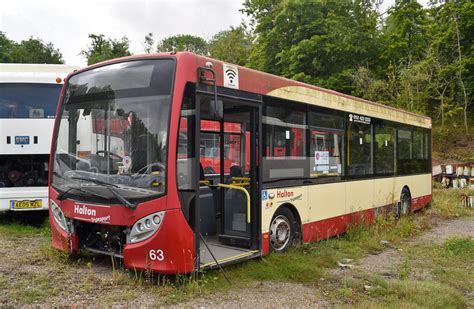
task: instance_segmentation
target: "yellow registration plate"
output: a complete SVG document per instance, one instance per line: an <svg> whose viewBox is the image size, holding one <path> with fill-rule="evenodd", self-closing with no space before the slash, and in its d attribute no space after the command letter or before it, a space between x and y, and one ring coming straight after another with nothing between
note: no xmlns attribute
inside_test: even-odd
<svg viewBox="0 0 474 309"><path fill-rule="evenodd" d="M24 201L12 200L10 201L11 205L11 209L33 209L42 208L42 200L40 199L38 200L22 200Z"/></svg>

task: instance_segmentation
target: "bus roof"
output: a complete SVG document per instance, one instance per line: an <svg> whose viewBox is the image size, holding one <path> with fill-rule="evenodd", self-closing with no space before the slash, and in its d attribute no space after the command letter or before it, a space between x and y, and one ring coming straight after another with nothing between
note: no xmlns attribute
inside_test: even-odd
<svg viewBox="0 0 474 309"><path fill-rule="evenodd" d="M38 83L55 84L57 83L56 79L61 77L61 83L67 75L79 67L59 64L26 64L6 63L2 63L0 66L0 83Z"/></svg>
<svg viewBox="0 0 474 309"><path fill-rule="evenodd" d="M426 116L410 112L383 104L370 101L359 98L328 89L292 80L282 77L236 65L231 66L238 67L239 85L240 90L258 93L264 95L315 105L323 107L345 111L357 115L369 116L426 128L431 128L431 118ZM223 87L224 73L224 62L206 57L195 55L198 59L198 65L204 67L207 62L212 62L214 71L216 72L218 85Z"/></svg>
<svg viewBox="0 0 474 309"><path fill-rule="evenodd" d="M331 90L263 72L240 66L226 63L222 61L199 55L187 52L164 53L136 55L115 59L96 64L83 70L87 70L104 65L131 60L148 59L162 57L174 57L180 62L184 62L189 68L189 74L188 79L191 81L197 81L197 76L195 67L191 69L190 65L202 67L206 67L206 63L212 63L212 67L216 74L217 86L224 86L224 65L230 65L238 68L237 77L239 81L239 90L290 100L323 107L345 111L357 115L362 115L427 128L431 128L431 118L426 116L410 112L383 104L366 100Z"/></svg>

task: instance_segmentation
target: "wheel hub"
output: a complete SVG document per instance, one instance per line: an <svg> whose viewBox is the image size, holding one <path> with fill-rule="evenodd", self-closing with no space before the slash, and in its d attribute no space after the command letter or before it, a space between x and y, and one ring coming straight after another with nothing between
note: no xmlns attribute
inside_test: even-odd
<svg viewBox="0 0 474 309"><path fill-rule="evenodd" d="M272 222L270 230L270 241L274 250L279 251L285 248L289 241L291 232L289 220L283 216L277 216Z"/></svg>

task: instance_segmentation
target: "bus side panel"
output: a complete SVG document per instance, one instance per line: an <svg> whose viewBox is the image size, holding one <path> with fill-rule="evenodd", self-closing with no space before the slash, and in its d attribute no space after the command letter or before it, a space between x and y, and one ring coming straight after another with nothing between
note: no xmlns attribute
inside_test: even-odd
<svg viewBox="0 0 474 309"><path fill-rule="evenodd" d="M356 212L369 209L375 207L373 195L374 189L374 182L373 178L368 180L359 180L346 182L346 206L345 213L349 213ZM382 206L381 204L376 206Z"/></svg>
<svg viewBox="0 0 474 309"><path fill-rule="evenodd" d="M329 238L341 234L345 232L348 226L363 223L367 224L373 222L375 217L375 213L374 209L368 209L360 211L346 214L305 224L302 226L303 238L303 242L311 242Z"/></svg>
<svg viewBox="0 0 474 309"><path fill-rule="evenodd" d="M423 207L431 201L431 175L420 175L352 181L330 184L317 185L308 187L309 215L309 222L302 227L303 233L303 242L309 242L327 238L344 232L348 225L360 223L371 223L375 220L376 209L393 205L399 201L401 192L404 186L408 186L410 190L412 198L412 210L416 210Z"/></svg>
<svg viewBox="0 0 474 309"><path fill-rule="evenodd" d="M382 178L374 180L374 192L373 196L374 200L374 204L376 207L387 206L395 205L399 200L402 187L397 183L397 178Z"/></svg>
<svg viewBox="0 0 474 309"><path fill-rule="evenodd" d="M123 250L125 267L144 271L149 270L165 274L174 274L179 273L184 274L193 272L195 268L194 234L185 219L180 209L175 210L170 210L166 211L161 227L151 238L139 243L126 245Z"/></svg>
<svg viewBox="0 0 474 309"><path fill-rule="evenodd" d="M344 218L339 217L346 212L345 208L346 200L346 196L345 191L346 183L342 182L341 183L323 184L311 186L308 187L309 213L309 221L315 223L320 221L319 224L315 224L303 225L303 242L309 242L330 237L339 233L344 226ZM324 222L321 222L326 219L331 219Z"/></svg>

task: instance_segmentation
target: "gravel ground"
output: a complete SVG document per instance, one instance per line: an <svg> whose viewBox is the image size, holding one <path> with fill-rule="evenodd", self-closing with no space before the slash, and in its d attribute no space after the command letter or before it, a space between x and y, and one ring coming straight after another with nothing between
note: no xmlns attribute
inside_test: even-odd
<svg viewBox="0 0 474 309"><path fill-rule="evenodd" d="M413 240L416 243L428 242L441 243L451 237L456 235L464 237L469 237L474 238L474 226L473 217L469 217L465 218L462 218L446 221L439 222L437 226L430 231L421 235Z"/></svg>
<svg viewBox="0 0 474 309"><path fill-rule="evenodd" d="M324 292L318 289L301 284L293 283L261 282L255 284L251 287L246 288L234 289L226 293L218 293L209 297L194 299L188 302L180 304L179 306L200 308L205 307L236 308L264 308L287 307L300 307L323 308L330 307L330 303L325 300Z"/></svg>
<svg viewBox="0 0 474 309"><path fill-rule="evenodd" d="M404 247L418 245L426 243L438 244L454 236L467 237L474 238L474 217L454 219L443 221L436 221L436 226L432 229L418 236L408 240L397 248L393 247L389 243L387 248L379 254L369 255L357 261L352 269L335 269L329 272L332 276L346 279L353 276L357 276L361 274L377 274L386 278L392 278L397 276L401 265L404 260ZM412 269L412 274L413 279L421 280L430 279L432 275L425 269Z"/></svg>

